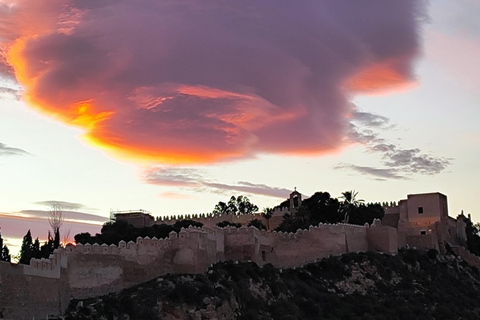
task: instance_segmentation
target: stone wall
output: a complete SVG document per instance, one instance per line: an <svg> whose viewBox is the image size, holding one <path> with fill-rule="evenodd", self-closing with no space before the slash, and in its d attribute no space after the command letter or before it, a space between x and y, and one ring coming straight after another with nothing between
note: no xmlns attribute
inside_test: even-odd
<svg viewBox="0 0 480 320"><path fill-rule="evenodd" d="M229 214L213 214L209 213L207 214L197 214L177 215L166 217L159 217L155 222L155 224L165 224L172 225L179 220L187 219L188 220L194 220L198 222L203 223L203 226L209 228L214 228L217 224L221 222L226 221L233 223L239 223L246 226L251 220L257 219L261 221L267 227L267 222L262 215L258 213L250 214L235 215ZM274 229L279 223L276 221L279 219L274 219L274 225L272 225L272 218L269 222L270 226L270 229Z"/></svg>
<svg viewBox="0 0 480 320"><path fill-rule="evenodd" d="M165 239L136 238L136 242L121 242L116 245L69 245L64 249L57 249L49 259L32 260L29 266L17 265L6 263L0 263L0 311L4 310L4 317L18 319L31 319L33 315L38 318L49 314L58 315L63 312L71 298L86 298L114 292L159 277L168 273L201 273L206 271L211 264L226 260L253 261L261 265L271 263L278 267L298 267L326 256L355 251L378 250L388 252L396 252L396 236L393 228L379 226L378 223L370 227L342 224L322 224L292 233L261 231L253 227L231 228L194 228L182 229L178 235L174 231Z"/></svg>
<svg viewBox="0 0 480 320"><path fill-rule="evenodd" d="M35 276L26 274L25 270L32 269L28 266L11 264L7 262L0 262L0 310L2 317L6 319L27 320L31 320L33 315L37 319L44 319L49 315L58 315L62 313L66 310L70 299L68 286L64 276L53 277Z"/></svg>
<svg viewBox="0 0 480 320"><path fill-rule="evenodd" d="M184 228L178 235L173 231L167 239L137 238L136 242L126 243L122 241L117 245L88 245L67 246L68 258L68 278L72 298L85 298L117 291L155 278L170 273L200 273L206 271L210 264L217 262L217 241L203 229L197 228L190 228L186 230Z"/></svg>
<svg viewBox="0 0 480 320"><path fill-rule="evenodd" d="M470 265L475 267L480 270L480 257L473 254L468 250L462 246L460 246L452 245L451 247L453 252L459 256Z"/></svg>

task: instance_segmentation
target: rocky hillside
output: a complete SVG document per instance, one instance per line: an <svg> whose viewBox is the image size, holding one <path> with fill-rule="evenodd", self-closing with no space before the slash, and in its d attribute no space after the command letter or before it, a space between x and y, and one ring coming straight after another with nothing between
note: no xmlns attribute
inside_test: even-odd
<svg viewBox="0 0 480 320"><path fill-rule="evenodd" d="M403 250L396 256L373 253L354 253L324 259L297 269L277 269L270 265L259 267L253 263L226 262L213 265L207 273L199 275L169 275L111 295L80 301L72 301L65 319L252 319L409 319L480 319L480 272L453 255L439 256L436 251L423 252L414 250Z"/></svg>

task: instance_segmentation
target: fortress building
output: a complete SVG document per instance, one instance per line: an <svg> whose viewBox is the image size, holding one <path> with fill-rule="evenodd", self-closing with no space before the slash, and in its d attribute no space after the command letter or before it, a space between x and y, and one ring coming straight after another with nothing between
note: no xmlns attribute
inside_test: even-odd
<svg viewBox="0 0 480 320"><path fill-rule="evenodd" d="M443 251L445 243L457 245L463 245L466 241L466 235L465 230L467 218L461 214L455 219L448 215L447 197L440 193L427 193L425 194L418 194L408 195L407 199L399 201L398 205L385 207L385 215L382 221L382 225L394 227L397 231L398 239L398 243L400 247L406 246L429 249L431 248Z"/></svg>
<svg viewBox="0 0 480 320"><path fill-rule="evenodd" d="M382 221L376 220L372 225L322 224L292 233L259 230L254 227L218 228L215 223L229 219L245 224L260 215L191 215L175 217L179 219L193 219L205 224L202 228L189 227L178 232L171 232L168 238L162 239L138 237L135 242L120 241L117 245L98 244L72 245L57 249L48 259L32 259L29 265L18 265L0 261L0 305L5 318L20 319L44 318L49 314L58 315L64 311L71 299L92 297L117 291L171 273L201 273L207 271L211 264L226 260L253 261L260 265L270 263L277 267L298 267L325 257L349 252L374 251L395 254L399 247L409 246L443 251L447 243L468 262L480 268L480 258L472 255L461 246L466 241L465 228L466 218L462 215L455 219L448 216L446 195L438 193L408 195L407 199L386 208L386 214ZM155 219L146 211L116 212L114 218L124 220L141 227L159 223L174 223L176 219ZM302 195L295 190L286 201L276 208L272 218L295 212L302 203Z"/></svg>

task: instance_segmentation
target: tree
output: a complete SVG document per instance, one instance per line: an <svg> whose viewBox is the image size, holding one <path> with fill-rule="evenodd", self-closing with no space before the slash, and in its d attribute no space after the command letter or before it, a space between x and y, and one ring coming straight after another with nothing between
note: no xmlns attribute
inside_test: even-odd
<svg viewBox="0 0 480 320"><path fill-rule="evenodd" d="M263 213L262 214L263 218L266 220L267 226L267 230L270 230L269 221L273 214L274 210L274 209L270 207L267 207L263 209Z"/></svg>
<svg viewBox="0 0 480 320"><path fill-rule="evenodd" d="M0 260L3 261L11 262L11 255L10 255L8 247L5 245L3 245L0 256Z"/></svg>
<svg viewBox="0 0 480 320"><path fill-rule="evenodd" d="M340 198L344 199L344 200L341 207L341 212L343 213L344 217L344 222L347 223L349 222L349 218L355 207L357 207L362 203L365 201L357 198L358 192L351 190L352 191L347 191L343 192L341 197Z"/></svg>
<svg viewBox="0 0 480 320"><path fill-rule="evenodd" d="M63 209L61 203L56 201L51 201L50 204L50 208L48 218L48 220L53 232L55 235L56 240L57 241L59 246L60 240L59 231L64 221ZM57 231L58 233L58 239L57 236Z"/></svg>
<svg viewBox="0 0 480 320"><path fill-rule="evenodd" d="M217 222L217 226L220 228L223 228L229 226L239 228L242 226L240 223L234 223L226 220L218 223Z"/></svg>
<svg viewBox="0 0 480 320"><path fill-rule="evenodd" d="M9 250L7 246L3 244L3 239L0 233L0 261L5 261L9 262L11 261L11 257L9 253Z"/></svg>
<svg viewBox="0 0 480 320"><path fill-rule="evenodd" d="M245 196L237 196L239 197L232 196L228 202L229 203L222 202L218 202L215 206L214 211L213 209L213 214L236 214L234 215L243 214L250 214L258 211L258 206L250 202L250 200Z"/></svg>
<svg viewBox="0 0 480 320"><path fill-rule="evenodd" d="M465 233L466 231L467 243L467 247L470 252L478 256L480 256L480 235L479 237L480 229L480 225L479 223L473 224L473 223L470 219L466 218L464 220L466 224Z"/></svg>
<svg viewBox="0 0 480 320"><path fill-rule="evenodd" d="M218 204L216 204L214 209L212 213L217 215L220 214L227 214L228 208L226 203L224 202L218 202Z"/></svg>
<svg viewBox="0 0 480 320"><path fill-rule="evenodd" d="M32 238L30 230L28 230L27 234L23 237L22 244L20 252L20 256L19 263L22 264L29 264L30 260L33 256L33 247Z"/></svg>
<svg viewBox="0 0 480 320"><path fill-rule="evenodd" d="M368 203L366 204L361 204L353 208L352 212L350 214L349 219L349 223L351 224L364 225L365 223L372 224L375 219L382 219L384 215L384 210L383 206L379 203Z"/></svg>
<svg viewBox="0 0 480 320"><path fill-rule="evenodd" d="M116 245L122 240L126 242L132 241L135 242L138 237L145 237L147 236L151 238L156 237L157 239L168 238L170 233L173 231L178 233L183 228L187 228L191 226L196 227L201 227L204 225L199 222L191 220L178 220L174 225L160 224L155 224L149 227L137 228L126 221L122 220L117 221L110 221L104 224L101 230L101 233L92 236L88 233L82 233L75 235L74 239L77 244L84 244L88 243L92 244L96 243L100 244L104 243L108 245L114 244Z"/></svg>
<svg viewBox="0 0 480 320"><path fill-rule="evenodd" d="M74 239L76 244L83 244L90 243L91 238L92 238L90 233L86 232L86 233L75 234ZM92 242L91 244L93 244Z"/></svg>
<svg viewBox="0 0 480 320"><path fill-rule="evenodd" d="M238 196L236 200L236 202L238 210L238 214L251 214L258 211L258 206L250 202L250 200L245 196Z"/></svg>
<svg viewBox="0 0 480 320"><path fill-rule="evenodd" d="M265 230L267 229L265 225L259 220L258 219L254 219L250 221L247 226L249 227L251 226L255 227L259 230Z"/></svg>
<svg viewBox="0 0 480 320"><path fill-rule="evenodd" d="M173 227L175 230L181 230L181 228L185 228L185 229L191 226L194 227L199 227L199 228L203 226L203 223L192 220L184 219L185 220L180 220L176 221Z"/></svg>

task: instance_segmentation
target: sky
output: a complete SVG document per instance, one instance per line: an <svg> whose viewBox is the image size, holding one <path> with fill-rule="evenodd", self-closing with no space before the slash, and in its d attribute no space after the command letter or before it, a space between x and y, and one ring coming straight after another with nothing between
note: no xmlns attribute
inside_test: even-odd
<svg viewBox="0 0 480 320"><path fill-rule="evenodd" d="M309 0L299 1L141 0L133 2L125 0L0 0L0 231L7 244L15 251L28 228L34 237L45 239L49 228L46 218L52 201L61 202L65 213L65 237L82 232L98 232L113 210L148 210L155 216L211 212L218 201L226 201L233 195L246 195L261 208L277 205L296 187L306 198L319 190L338 198L345 190L356 190L366 202L398 201L414 193L440 192L448 196L450 216L455 216L463 210L480 222L480 212L476 211L476 196L480 190L480 126L476 125L480 119L480 1L367 0L357 1Z"/></svg>

